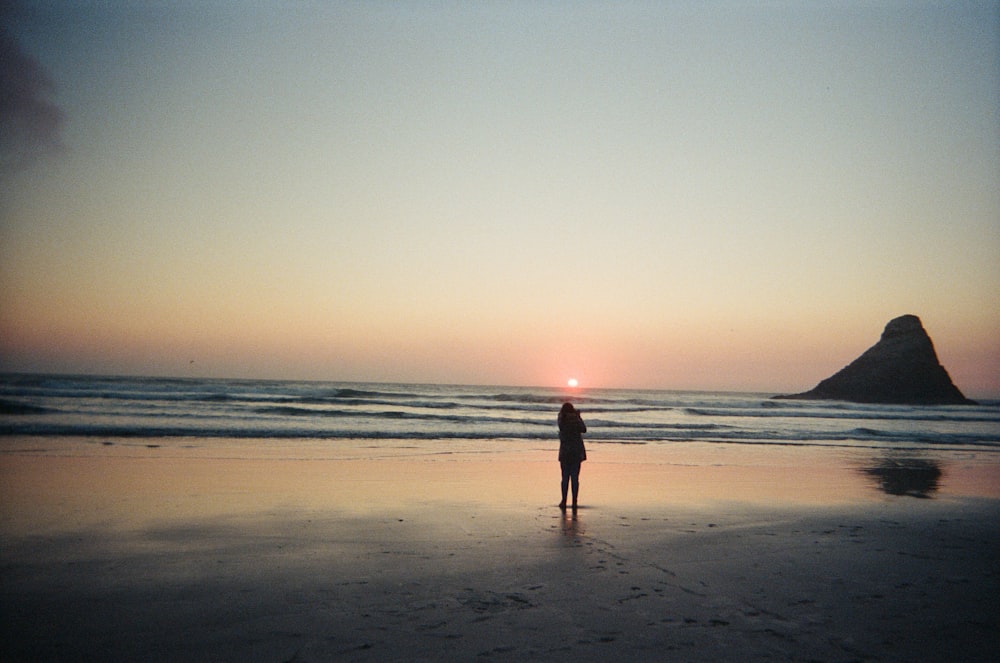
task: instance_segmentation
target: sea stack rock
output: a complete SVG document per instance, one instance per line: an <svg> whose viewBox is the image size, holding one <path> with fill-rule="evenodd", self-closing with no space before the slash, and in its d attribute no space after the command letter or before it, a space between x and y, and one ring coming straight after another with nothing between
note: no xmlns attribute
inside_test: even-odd
<svg viewBox="0 0 1000 663"><path fill-rule="evenodd" d="M890 321L886 326L879 341L846 367L818 384L814 389L800 394L775 396L781 399L803 399L836 400L865 403L932 405L953 404L976 404L964 396L952 382L946 370L939 362L932 342L916 315L904 315Z"/></svg>

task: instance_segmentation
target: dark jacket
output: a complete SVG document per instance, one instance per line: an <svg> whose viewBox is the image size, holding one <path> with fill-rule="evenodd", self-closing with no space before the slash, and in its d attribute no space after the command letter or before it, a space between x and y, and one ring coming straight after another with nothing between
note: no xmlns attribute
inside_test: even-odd
<svg viewBox="0 0 1000 663"><path fill-rule="evenodd" d="M558 420L560 435L560 444L558 460L562 463L574 463L586 461L586 452L582 436L587 431L586 426L578 412L573 411L564 416L561 412Z"/></svg>

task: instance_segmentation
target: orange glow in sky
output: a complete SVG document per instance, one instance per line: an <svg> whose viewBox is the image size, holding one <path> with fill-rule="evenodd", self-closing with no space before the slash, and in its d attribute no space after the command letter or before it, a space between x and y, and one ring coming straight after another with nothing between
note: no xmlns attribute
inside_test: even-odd
<svg viewBox="0 0 1000 663"><path fill-rule="evenodd" d="M253 6L111 2L49 4L2 16L10 34L3 61L23 62L16 110L0 131L0 372L19 371L563 386L570 375L588 387L803 391L835 372L876 342L886 322L902 314L919 315L953 381L970 397L1000 395L1000 102L1000 37L995 4L684 3L552 5L527 2L431 4L258 3Z"/></svg>

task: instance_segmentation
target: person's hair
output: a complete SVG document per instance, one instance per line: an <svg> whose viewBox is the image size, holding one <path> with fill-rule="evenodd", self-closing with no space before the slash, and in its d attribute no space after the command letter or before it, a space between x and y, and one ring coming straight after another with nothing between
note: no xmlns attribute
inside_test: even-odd
<svg viewBox="0 0 1000 663"><path fill-rule="evenodd" d="M571 402L564 402L561 409L560 413L564 414L575 411L575 409Z"/></svg>

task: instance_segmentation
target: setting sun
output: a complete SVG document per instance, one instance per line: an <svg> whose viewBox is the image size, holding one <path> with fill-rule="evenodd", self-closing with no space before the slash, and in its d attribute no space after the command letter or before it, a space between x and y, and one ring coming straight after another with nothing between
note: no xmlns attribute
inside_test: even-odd
<svg viewBox="0 0 1000 663"><path fill-rule="evenodd" d="M567 382L567 385L572 388L574 388L578 386L578 380L574 378L569 378Z"/></svg>

